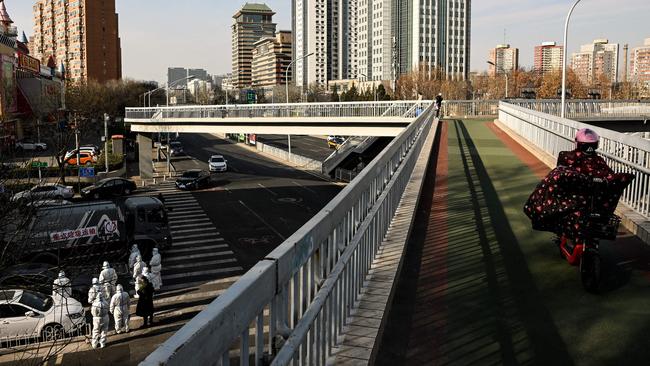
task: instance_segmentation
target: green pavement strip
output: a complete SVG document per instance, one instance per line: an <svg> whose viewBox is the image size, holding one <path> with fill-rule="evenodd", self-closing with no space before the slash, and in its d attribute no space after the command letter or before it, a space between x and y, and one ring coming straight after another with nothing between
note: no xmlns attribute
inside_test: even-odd
<svg viewBox="0 0 650 366"><path fill-rule="evenodd" d="M584 293L579 279L578 268L569 266L559 255L552 243L550 234L532 231L528 218L522 212L523 204L539 180L530 169L519 160L482 121L449 121L449 175L447 285L449 323L472 328L476 326L498 343L498 358L507 362L524 363L531 360L576 365L648 363L650 351L645 335L650 331L650 307L648 303L650 283L637 271L622 285L600 295ZM448 344L452 356L473 344L485 361L495 356L491 344L479 344L466 334Z"/></svg>

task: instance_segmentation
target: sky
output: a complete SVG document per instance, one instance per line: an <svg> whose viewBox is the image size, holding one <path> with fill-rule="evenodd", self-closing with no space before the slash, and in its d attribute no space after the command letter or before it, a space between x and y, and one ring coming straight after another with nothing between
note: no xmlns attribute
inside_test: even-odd
<svg viewBox="0 0 650 366"><path fill-rule="evenodd" d="M205 68L211 74L221 74L231 71L231 30L232 16L246 1L235 0L115 0L120 22L120 35L122 44L123 76L134 79L164 81L167 67ZM505 42L520 49L520 67L532 67L534 47L544 41L555 41L562 44L564 20L573 0L473 0L472 5L471 71L482 71L486 69L489 49L504 42L505 29ZM650 22L646 19L650 13L650 0L583 0L576 9L572 18L568 51L576 52L581 44L587 44L598 38L607 38L613 42L623 44L628 43L631 48L643 44L643 40L650 37ZM8 11L20 31L24 30L28 36L33 32L32 0L4 0ZM280 29L291 29L291 0L265 0L266 4L276 12L274 19Z"/></svg>

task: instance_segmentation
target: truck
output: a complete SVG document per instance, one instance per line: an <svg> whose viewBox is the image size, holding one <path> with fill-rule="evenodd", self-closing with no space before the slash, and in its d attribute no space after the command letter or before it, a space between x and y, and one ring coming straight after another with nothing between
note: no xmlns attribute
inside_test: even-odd
<svg viewBox="0 0 650 366"><path fill-rule="evenodd" d="M138 244L144 258L149 258L152 248L157 247L162 251L171 246L172 240L168 222L167 211L163 203L155 197L138 196L127 198L119 202L103 201L75 204L53 207L41 207L31 211L21 228L10 229L0 234L0 240L7 255L4 259L10 258L14 263L1 263L5 265L10 265L27 262L61 265L100 263L104 260L116 261L125 258L133 244Z"/></svg>

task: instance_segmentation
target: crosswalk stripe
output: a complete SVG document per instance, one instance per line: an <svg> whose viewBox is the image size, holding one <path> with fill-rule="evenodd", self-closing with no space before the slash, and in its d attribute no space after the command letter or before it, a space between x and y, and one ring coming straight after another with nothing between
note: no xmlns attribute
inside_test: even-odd
<svg viewBox="0 0 650 366"><path fill-rule="evenodd" d="M171 199L171 198L167 200L166 201L171 204L182 204L186 202L197 202L195 198L191 197L186 197L188 198L183 197L181 198L177 198Z"/></svg>
<svg viewBox="0 0 650 366"><path fill-rule="evenodd" d="M172 258L165 259L165 269L169 262L173 263L177 261L196 259L205 259L215 257L222 257L232 255L235 253L229 250L225 250L227 251L222 251L214 253L206 254L198 254L179 256L175 256Z"/></svg>
<svg viewBox="0 0 650 366"><path fill-rule="evenodd" d="M184 253L188 252L205 250L220 249L228 248L229 246L226 244L218 244L216 245L204 246L200 247L184 248L174 249L170 249L165 252L168 254Z"/></svg>
<svg viewBox="0 0 650 366"><path fill-rule="evenodd" d="M211 265L216 265L221 264L232 263L238 261L234 258L229 258L227 259L213 260L197 262L192 262L191 264L165 265L165 270L176 269L188 268ZM164 269L163 272L164 274Z"/></svg>
<svg viewBox="0 0 650 366"><path fill-rule="evenodd" d="M196 222L189 224L176 225L172 225L172 230L178 229L181 228L195 227L199 226L209 228L214 228L214 225L209 221L199 221L201 222ZM198 221L200 220L196 220L194 221Z"/></svg>
<svg viewBox="0 0 650 366"><path fill-rule="evenodd" d="M207 215L189 215L183 217L182 216L183 220L174 220L170 219L169 221L175 228L177 224L181 224L191 222L207 221L210 222L212 221L207 217ZM187 217L191 217L196 216L196 218L190 219L184 219ZM204 217L199 217L199 216L203 216Z"/></svg>
<svg viewBox="0 0 650 366"><path fill-rule="evenodd" d="M203 213L205 212L201 209L195 209L193 208L189 210L174 210L168 213L170 215L174 216L178 216L183 214L194 213Z"/></svg>
<svg viewBox="0 0 650 366"><path fill-rule="evenodd" d="M217 237L219 238L214 238L198 240L180 241L178 241L174 240L172 246L175 247L185 247L193 245L210 243L221 242L226 241L222 238Z"/></svg>
<svg viewBox="0 0 650 366"><path fill-rule="evenodd" d="M212 228L206 228L204 227L202 228L185 229L179 230L172 230L172 235L179 234L189 233L193 233L203 231L205 231L205 234L209 234L207 233L219 235L220 233Z"/></svg>
<svg viewBox="0 0 650 366"><path fill-rule="evenodd" d="M167 204L167 206L173 208L173 210L177 210L190 208L201 208L200 204L197 202L191 202L193 203L175 204L176 203Z"/></svg>
<svg viewBox="0 0 650 366"><path fill-rule="evenodd" d="M187 283L177 284L167 286L163 285L162 290L163 291L171 291L188 288L195 287L207 284L211 281L208 280L204 280L200 281L196 281ZM231 284L235 284L234 280Z"/></svg>
<svg viewBox="0 0 650 366"><path fill-rule="evenodd" d="M237 271L241 271L243 267L236 266L234 267L229 267L210 270L199 271L183 273L165 276L164 274L162 277L163 281L167 280L171 280L181 278L189 277L202 276L222 273L227 272Z"/></svg>

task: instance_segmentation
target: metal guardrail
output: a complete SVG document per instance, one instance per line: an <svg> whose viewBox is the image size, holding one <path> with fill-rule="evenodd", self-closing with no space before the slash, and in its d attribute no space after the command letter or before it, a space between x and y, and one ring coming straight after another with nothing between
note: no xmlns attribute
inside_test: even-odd
<svg viewBox="0 0 650 366"><path fill-rule="evenodd" d="M448 101L443 101L441 113L441 116L465 118L480 117L490 117L498 115L499 100L450 100Z"/></svg>
<svg viewBox="0 0 650 366"><path fill-rule="evenodd" d="M566 118L573 119L577 119L586 118L590 119L625 118L635 118L646 119L650 117L650 101L607 100L571 100L566 102ZM557 116L561 115L561 102L558 100L507 100L508 103L536 111Z"/></svg>
<svg viewBox="0 0 650 366"><path fill-rule="evenodd" d="M560 151L572 150L574 146L574 138L578 129L587 127L597 132L601 137L599 153L615 171L632 173L636 174L636 179L625 191L620 200L639 214L648 219L650 212L650 142L638 136L629 135L575 121L554 116L501 101L499 109L499 120L516 133L534 145L552 156L558 156Z"/></svg>
<svg viewBox="0 0 650 366"><path fill-rule="evenodd" d="M28 334L15 337L0 337L0 348L4 348L4 351L9 353L14 352L25 352L25 348L32 347L39 349L44 349L52 347L62 347L70 343L81 340L79 338L89 338L91 335L92 326L89 322L82 326L69 331L53 340L43 340L40 335Z"/></svg>
<svg viewBox="0 0 650 366"><path fill-rule="evenodd" d="M336 168L335 171L335 176L334 178L338 181L350 183L356 176L358 176L359 172L353 170L349 170L341 168Z"/></svg>
<svg viewBox="0 0 650 366"><path fill-rule="evenodd" d="M303 363L321 364L335 345L361 287L365 275L398 205L431 124L434 109L430 107L389 144L387 148L322 210L282 244L245 274L223 294L214 301L143 361L143 365L217 364L229 365L231 354L238 354L241 365L246 365L252 360L259 366L268 357L277 355L276 336L292 337L281 351L290 358L297 358Z"/></svg>
<svg viewBox="0 0 650 366"><path fill-rule="evenodd" d="M132 122L140 120L161 119L196 118L282 118L319 117L333 118L366 117L391 117L414 118L431 104L431 101L387 101L383 102L318 103L268 104L233 105L195 106L156 107L144 108L125 108L125 122Z"/></svg>

